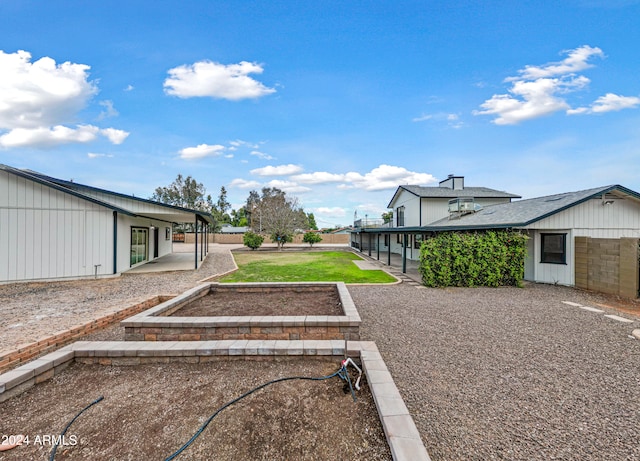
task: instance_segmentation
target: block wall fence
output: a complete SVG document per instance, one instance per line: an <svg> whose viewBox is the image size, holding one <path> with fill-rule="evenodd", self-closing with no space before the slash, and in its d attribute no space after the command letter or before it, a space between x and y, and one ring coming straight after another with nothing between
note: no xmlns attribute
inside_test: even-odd
<svg viewBox="0 0 640 461"><path fill-rule="evenodd" d="M209 234L209 243L230 244L243 244L243 234ZM345 245L349 243L350 239L350 234L321 234L322 240L319 244L324 244ZM184 242L193 244L195 241L195 234L186 232ZM304 244L302 234L294 236L293 244ZM273 243L270 238L265 237L264 243ZM199 239L203 238L199 234Z"/></svg>
<svg viewBox="0 0 640 461"><path fill-rule="evenodd" d="M639 297L639 238L604 239L585 237L575 237L575 287L611 294L634 299Z"/></svg>

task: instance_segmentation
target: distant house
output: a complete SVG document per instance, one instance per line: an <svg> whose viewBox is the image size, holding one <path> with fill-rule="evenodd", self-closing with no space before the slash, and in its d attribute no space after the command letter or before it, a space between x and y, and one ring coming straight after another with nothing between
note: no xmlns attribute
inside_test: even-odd
<svg viewBox="0 0 640 461"><path fill-rule="evenodd" d="M435 221L420 225L420 218L414 215L419 212L414 206L404 222L386 227L362 227L352 238L352 242L363 241L362 247L370 252L382 240L395 242L390 246L380 245L379 249L402 253L407 259L418 259L421 241L437 232L450 231L478 231L494 229L520 229L529 236L524 272L525 280L574 286L637 298L639 289L638 244L640 237L640 194L619 185L611 185L575 192L570 192L531 199L488 204L484 201L449 199L447 213ZM397 203L392 199L390 205Z"/></svg>
<svg viewBox="0 0 640 461"><path fill-rule="evenodd" d="M168 205L54 178L31 171L18 169L0 164L0 282L61 279L119 274L172 252L172 223L192 223L203 237L214 218L208 213ZM196 245L194 268L206 248Z"/></svg>
<svg viewBox="0 0 640 461"><path fill-rule="evenodd" d="M247 226L237 227L235 227L230 224L223 224L220 229L220 233L225 234L242 234L246 233L249 229Z"/></svg>

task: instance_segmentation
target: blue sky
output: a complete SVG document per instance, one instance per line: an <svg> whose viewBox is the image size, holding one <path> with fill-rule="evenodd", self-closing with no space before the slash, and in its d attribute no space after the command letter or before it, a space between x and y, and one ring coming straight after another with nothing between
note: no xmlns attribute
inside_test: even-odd
<svg viewBox="0 0 640 461"><path fill-rule="evenodd" d="M223 185L234 208L241 206L251 190L273 185L298 198L306 211L314 213L320 227L352 223L353 215L379 217L399 184L435 185L449 174L464 175L466 185L489 187L531 197L618 183L640 192L640 26L640 1L622 0L504 1L162 1L0 1L0 163L145 198L181 174L201 181L215 200Z"/></svg>

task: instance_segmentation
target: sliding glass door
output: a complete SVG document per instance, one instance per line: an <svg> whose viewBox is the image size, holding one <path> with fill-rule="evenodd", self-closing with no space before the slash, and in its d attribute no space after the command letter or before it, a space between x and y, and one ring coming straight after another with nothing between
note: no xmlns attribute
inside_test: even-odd
<svg viewBox="0 0 640 461"><path fill-rule="evenodd" d="M148 228L131 227L131 249L130 266L132 266L148 259Z"/></svg>

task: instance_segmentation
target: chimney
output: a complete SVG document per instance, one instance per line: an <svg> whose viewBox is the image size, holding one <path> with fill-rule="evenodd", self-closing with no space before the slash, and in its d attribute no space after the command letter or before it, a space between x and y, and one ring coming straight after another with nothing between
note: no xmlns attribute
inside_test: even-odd
<svg viewBox="0 0 640 461"><path fill-rule="evenodd" d="M464 176L456 176L453 174L449 174L447 179L439 182L439 187L447 188L455 190L460 190L464 189Z"/></svg>

